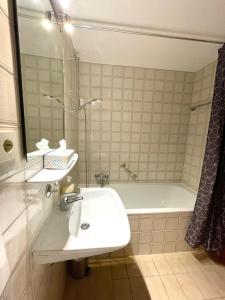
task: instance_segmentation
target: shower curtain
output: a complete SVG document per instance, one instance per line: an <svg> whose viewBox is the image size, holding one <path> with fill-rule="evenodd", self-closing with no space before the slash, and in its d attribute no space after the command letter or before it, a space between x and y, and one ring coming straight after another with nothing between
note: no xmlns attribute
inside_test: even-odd
<svg viewBox="0 0 225 300"><path fill-rule="evenodd" d="M208 133L203 165L199 188L196 202L193 214L186 235L186 241L194 248L195 248L201 245L208 251L217 251L217 253L223 253L225 248L225 45L219 50L219 51L214 90L211 114Z"/></svg>

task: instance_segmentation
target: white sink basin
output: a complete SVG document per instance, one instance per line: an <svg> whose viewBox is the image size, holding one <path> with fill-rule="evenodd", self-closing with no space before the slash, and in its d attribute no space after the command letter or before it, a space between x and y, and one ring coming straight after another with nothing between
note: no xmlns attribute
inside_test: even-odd
<svg viewBox="0 0 225 300"><path fill-rule="evenodd" d="M34 245L33 250L34 257L36 262L42 264L87 257L106 253L120 249L127 245L130 239L130 230L127 215L121 200L116 192L110 188L85 188L81 190L83 200L74 203L69 211L65 212L55 209L49 218L48 222L44 226L37 240ZM86 229L82 229L81 225L86 223L90 226Z"/></svg>

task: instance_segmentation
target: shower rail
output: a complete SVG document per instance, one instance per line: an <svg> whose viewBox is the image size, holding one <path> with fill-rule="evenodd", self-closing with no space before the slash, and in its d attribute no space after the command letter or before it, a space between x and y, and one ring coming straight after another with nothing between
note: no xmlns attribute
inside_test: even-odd
<svg viewBox="0 0 225 300"><path fill-rule="evenodd" d="M120 165L120 168L125 170L128 175L132 180L136 180L138 176L132 172L132 171L127 168L125 163L124 163Z"/></svg>
<svg viewBox="0 0 225 300"><path fill-rule="evenodd" d="M209 105L213 102L209 101L207 102L201 103L194 105L193 104L190 108L191 111L194 111L198 108Z"/></svg>

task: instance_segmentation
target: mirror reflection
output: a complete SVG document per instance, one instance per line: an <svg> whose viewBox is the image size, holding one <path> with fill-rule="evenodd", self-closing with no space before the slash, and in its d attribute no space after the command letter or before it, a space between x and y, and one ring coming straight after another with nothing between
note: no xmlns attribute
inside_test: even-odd
<svg viewBox="0 0 225 300"><path fill-rule="evenodd" d="M19 33L21 64L25 117L27 152L29 153L37 150L36 144L43 138L48 139L50 148L58 148L58 141L64 137L64 118L63 105L44 95L51 95L59 98L63 98L64 92L63 55L63 44L62 35L57 24L50 21L54 17L50 3L46 0L38 1L38 5L33 1L28 1L20 0L18 3L18 13Z"/></svg>

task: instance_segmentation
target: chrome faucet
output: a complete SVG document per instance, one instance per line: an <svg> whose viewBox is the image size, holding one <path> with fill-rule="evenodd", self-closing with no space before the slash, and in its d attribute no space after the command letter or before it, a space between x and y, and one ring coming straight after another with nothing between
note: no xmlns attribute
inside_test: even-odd
<svg viewBox="0 0 225 300"><path fill-rule="evenodd" d="M68 209L69 207L69 203L70 204L74 202L82 200L83 198L80 193L64 193L66 194L62 194L60 198L60 210L63 211L69 210Z"/></svg>
<svg viewBox="0 0 225 300"><path fill-rule="evenodd" d="M102 187L103 187L107 184L109 184L109 174L108 174L101 172L96 174L95 173L95 177L97 184L98 184Z"/></svg>

